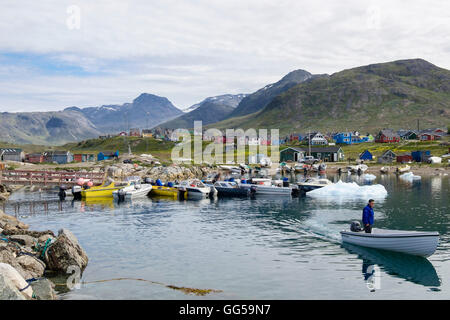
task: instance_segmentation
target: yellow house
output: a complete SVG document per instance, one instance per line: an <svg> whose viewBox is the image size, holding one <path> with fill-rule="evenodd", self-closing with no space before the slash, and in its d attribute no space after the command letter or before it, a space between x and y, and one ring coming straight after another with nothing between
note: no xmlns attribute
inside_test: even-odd
<svg viewBox="0 0 450 320"><path fill-rule="evenodd" d="M152 132L149 130L142 130L142 137L152 138L153 136Z"/></svg>

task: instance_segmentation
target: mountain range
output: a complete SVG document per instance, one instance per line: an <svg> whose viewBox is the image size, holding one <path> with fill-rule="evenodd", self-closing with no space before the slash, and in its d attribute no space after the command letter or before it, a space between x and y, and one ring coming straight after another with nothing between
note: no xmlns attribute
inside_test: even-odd
<svg viewBox="0 0 450 320"><path fill-rule="evenodd" d="M329 76L324 75L315 77L294 86L277 96L261 110L239 117L232 117L213 125L216 128L279 128L281 133L302 132L309 130L322 130L328 132L348 130L370 131L374 133L385 127L396 129L416 129L418 119L422 128L433 127L447 127L450 123L450 71L436 66L422 59L411 59L363 66L342 71Z"/></svg>
<svg viewBox="0 0 450 320"><path fill-rule="evenodd" d="M192 128L195 120L203 120L203 125L220 129L233 128L278 128L283 133L317 130L335 131L344 130L375 131L383 127L415 129L418 118L422 127L448 126L450 119L450 71L436 66L422 59L410 59L370 65L345 70L329 75L323 74L315 75L301 69L291 72L275 83L267 85L251 94L228 94L207 98L183 111L177 108L166 98L147 93L143 93L131 102L120 105L105 105L98 107L70 107L61 111L43 112L0 113L0 141L22 144L61 144L95 137L102 134L115 133L132 128L149 128L158 126L164 128Z"/></svg>

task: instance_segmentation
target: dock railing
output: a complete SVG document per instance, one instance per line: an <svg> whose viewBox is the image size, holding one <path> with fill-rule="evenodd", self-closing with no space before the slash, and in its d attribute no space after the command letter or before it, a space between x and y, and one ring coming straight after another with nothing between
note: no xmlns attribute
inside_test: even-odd
<svg viewBox="0 0 450 320"><path fill-rule="evenodd" d="M39 171L17 170L0 170L0 184L11 185L59 185L63 184L68 185L76 185L79 178L89 179L95 184L101 183L104 177L104 173L82 172L56 171Z"/></svg>

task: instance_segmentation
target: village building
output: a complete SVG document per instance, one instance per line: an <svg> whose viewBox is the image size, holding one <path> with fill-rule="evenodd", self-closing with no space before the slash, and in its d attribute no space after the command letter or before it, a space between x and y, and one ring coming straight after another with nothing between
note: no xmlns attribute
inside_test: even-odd
<svg viewBox="0 0 450 320"><path fill-rule="evenodd" d="M406 153L398 155L397 154L396 161L399 163L408 163L413 161L413 158L410 153Z"/></svg>
<svg viewBox="0 0 450 320"><path fill-rule="evenodd" d="M138 128L131 128L129 134L129 136L139 137L141 136L140 129Z"/></svg>
<svg viewBox="0 0 450 320"><path fill-rule="evenodd" d="M369 160L369 161L373 160L373 156L371 152L368 150L363 151L359 156L359 159L362 160Z"/></svg>
<svg viewBox="0 0 450 320"><path fill-rule="evenodd" d="M39 163L43 163L44 162L44 158L43 154L39 153L33 153L31 154L26 154L25 158L25 162L31 163L35 163L35 164Z"/></svg>
<svg viewBox="0 0 450 320"><path fill-rule="evenodd" d="M310 145L328 145L328 141L324 135L319 132L317 132L311 139Z"/></svg>
<svg viewBox="0 0 450 320"><path fill-rule="evenodd" d="M375 139L375 142L380 143L396 143L400 141L400 136L392 130L390 129L382 129L378 134Z"/></svg>
<svg viewBox="0 0 450 320"><path fill-rule="evenodd" d="M52 157L52 161L53 163L64 164L73 162L73 154L69 151L53 151Z"/></svg>
<svg viewBox="0 0 450 320"><path fill-rule="evenodd" d="M14 161L23 162L25 158L25 153L21 150L23 149L13 148L0 148L0 160L3 161Z"/></svg>
<svg viewBox="0 0 450 320"><path fill-rule="evenodd" d="M345 157L344 153L341 147L337 146L329 146L325 147L310 147L311 151L310 155L317 159L327 162L333 162L344 161ZM288 147L280 152L280 162L287 162L289 161L296 162L300 161L305 158L305 156L309 155L309 148Z"/></svg>
<svg viewBox="0 0 450 320"><path fill-rule="evenodd" d="M97 156L97 160L99 161L108 160L117 159L119 156L119 151L102 151L104 152L99 152Z"/></svg>
<svg viewBox="0 0 450 320"><path fill-rule="evenodd" d="M149 129L143 129L142 132L142 137L147 138L152 138L153 136L153 134L151 130Z"/></svg>
<svg viewBox="0 0 450 320"><path fill-rule="evenodd" d="M391 150L387 150L379 157L378 158L378 163L383 163L385 164L394 162L395 159L396 161L396 154Z"/></svg>
<svg viewBox="0 0 450 320"><path fill-rule="evenodd" d="M431 155L430 151L428 150L422 151L424 150L415 150L417 151L413 151L411 154L412 157L415 162L426 162Z"/></svg>
<svg viewBox="0 0 450 320"><path fill-rule="evenodd" d="M95 154L91 154L77 153L79 154L74 154L74 162L91 162L95 161Z"/></svg>

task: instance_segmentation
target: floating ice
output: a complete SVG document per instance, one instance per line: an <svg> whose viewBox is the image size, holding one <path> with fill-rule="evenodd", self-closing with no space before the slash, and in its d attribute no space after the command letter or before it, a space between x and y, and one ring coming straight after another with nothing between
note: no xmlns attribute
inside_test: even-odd
<svg viewBox="0 0 450 320"><path fill-rule="evenodd" d="M421 176L415 175L411 172L406 172L408 173L405 173L399 176L401 179L412 182L412 181L416 180L420 180L421 178Z"/></svg>
<svg viewBox="0 0 450 320"><path fill-rule="evenodd" d="M364 174L363 176L363 180L370 181L372 181L376 179L376 176L372 174Z"/></svg>
<svg viewBox="0 0 450 320"><path fill-rule="evenodd" d="M333 198L334 200L353 199L361 199L368 200L369 198L378 199L384 199L387 195L387 191L384 186L379 184L373 185L369 185L361 186L354 182L347 183L340 181L337 183L325 186L325 187L308 192L306 195L315 198Z"/></svg>

